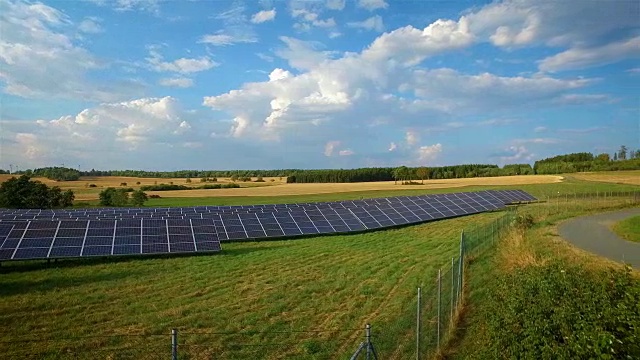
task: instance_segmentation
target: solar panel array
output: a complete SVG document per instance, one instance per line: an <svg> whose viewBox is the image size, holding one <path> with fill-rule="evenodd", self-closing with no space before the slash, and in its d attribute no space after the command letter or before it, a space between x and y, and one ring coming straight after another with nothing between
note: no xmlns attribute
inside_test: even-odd
<svg viewBox="0 0 640 360"><path fill-rule="evenodd" d="M0 260L16 260L98 256L209 252L221 251L220 241L290 237L304 235L329 234L362 231L435 220L501 209L509 203L535 201L534 197L520 190L490 191L382 198L362 200L315 203L283 204L236 206L213 206L170 208L65 209L53 210L26 209L0 209Z"/></svg>

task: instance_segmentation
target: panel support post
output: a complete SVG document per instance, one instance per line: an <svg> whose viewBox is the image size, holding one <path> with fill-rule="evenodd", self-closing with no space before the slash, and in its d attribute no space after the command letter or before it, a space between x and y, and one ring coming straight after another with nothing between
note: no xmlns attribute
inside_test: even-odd
<svg viewBox="0 0 640 360"><path fill-rule="evenodd" d="M175 328L171 330L171 344L172 352L171 359L174 360L178 360L178 332Z"/></svg>

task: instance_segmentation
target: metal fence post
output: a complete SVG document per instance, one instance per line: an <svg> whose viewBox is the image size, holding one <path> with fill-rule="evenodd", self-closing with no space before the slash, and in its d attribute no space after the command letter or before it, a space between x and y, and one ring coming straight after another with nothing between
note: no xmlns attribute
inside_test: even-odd
<svg viewBox="0 0 640 360"><path fill-rule="evenodd" d="M450 321L451 325L453 325L454 307L454 290L455 278L454 263L454 259L452 256L451 263L451 273L452 271L451 279L452 283L451 284L451 314Z"/></svg>
<svg viewBox="0 0 640 360"><path fill-rule="evenodd" d="M439 269L438 272L438 286L437 317L437 349L439 350L440 346L441 332L441 269Z"/></svg>
<svg viewBox="0 0 640 360"><path fill-rule="evenodd" d="M421 287L418 287L417 308L417 315L416 336L416 360L420 360L420 342L421 320Z"/></svg>
<svg viewBox="0 0 640 360"><path fill-rule="evenodd" d="M171 359L174 360L178 360L178 332L175 328L171 330L171 339L172 355Z"/></svg>

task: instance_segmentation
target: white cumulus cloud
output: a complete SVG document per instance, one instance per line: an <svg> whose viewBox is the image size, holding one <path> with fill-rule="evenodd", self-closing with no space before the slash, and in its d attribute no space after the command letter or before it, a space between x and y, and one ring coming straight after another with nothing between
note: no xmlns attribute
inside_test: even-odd
<svg viewBox="0 0 640 360"><path fill-rule="evenodd" d="M265 22L274 20L276 16L276 12L275 8L270 10L264 10L254 14L251 18L251 22L257 24Z"/></svg>
<svg viewBox="0 0 640 360"><path fill-rule="evenodd" d="M382 16L376 15L359 22L347 22L347 26L354 28L359 28L367 30L374 30L378 32L384 32L384 26Z"/></svg>
<svg viewBox="0 0 640 360"><path fill-rule="evenodd" d="M388 7L388 3L385 2L385 0L358 0L357 5L359 7L371 11L378 9L385 9Z"/></svg>

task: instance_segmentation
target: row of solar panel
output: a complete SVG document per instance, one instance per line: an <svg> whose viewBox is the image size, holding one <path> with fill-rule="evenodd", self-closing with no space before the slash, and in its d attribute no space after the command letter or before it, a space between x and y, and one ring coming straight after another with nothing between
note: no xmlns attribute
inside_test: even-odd
<svg viewBox="0 0 640 360"><path fill-rule="evenodd" d="M312 203L254 205L232 206L208 206L164 208L116 208L94 209L60 209L52 210L30 209L0 209L0 218L9 219L9 216L23 217L30 220L34 216L39 216L43 218L54 217L94 217L121 216L128 214L139 217L152 217L157 214L168 217L177 216L189 216L193 214L278 211L287 211L291 209L349 208L373 205L389 204L406 201L412 199L416 200L435 201L442 199L448 199L452 196L463 198L472 197L497 200L507 204L518 202L535 201L534 197L520 190L493 190L473 193L460 193L425 195L414 197L403 196L401 197L379 198L363 200L328 202Z"/></svg>
<svg viewBox="0 0 640 360"><path fill-rule="evenodd" d="M301 207L275 211L223 214L210 213L206 219L171 219L163 220L146 218L111 220L92 220L82 219L22 221L18 220L0 220L0 260L35 259L44 258L72 257L220 251L220 240L256 239L317 234L328 234L376 229L476 213L503 208L505 203L487 192L473 193L444 194L433 197L400 197L395 200L365 206L305 209Z"/></svg>

